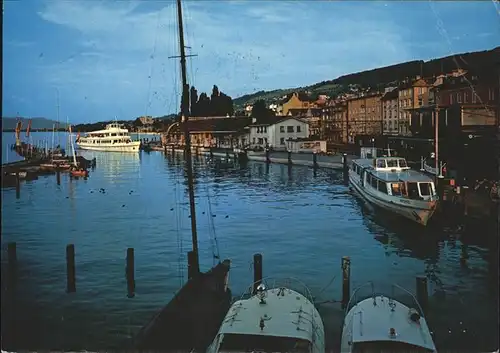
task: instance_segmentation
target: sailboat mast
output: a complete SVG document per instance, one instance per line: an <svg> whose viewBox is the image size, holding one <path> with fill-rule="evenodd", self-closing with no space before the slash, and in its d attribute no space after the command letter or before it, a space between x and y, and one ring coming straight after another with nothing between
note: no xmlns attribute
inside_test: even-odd
<svg viewBox="0 0 500 353"><path fill-rule="evenodd" d="M192 162L190 136L189 129L187 124L190 112L189 103L189 86L187 82L186 58L183 28L182 13L181 0L177 0L179 34L180 56L182 83L181 112L181 122L184 128L185 149L186 163L186 169L188 181L188 188L190 208L193 252L196 260L196 264L191 264L194 268L194 273L199 273L199 256L198 251L197 228L195 208L194 187Z"/></svg>

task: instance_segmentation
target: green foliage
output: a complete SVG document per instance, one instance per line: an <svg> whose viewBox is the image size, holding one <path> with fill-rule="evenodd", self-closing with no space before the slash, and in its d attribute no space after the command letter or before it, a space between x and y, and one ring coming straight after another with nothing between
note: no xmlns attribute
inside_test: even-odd
<svg viewBox="0 0 500 353"><path fill-rule="evenodd" d="M253 104L252 109L252 117L255 118L257 123L262 123L269 119L270 118L275 116L275 112L270 109L268 109L265 101L261 99L262 100L258 100Z"/></svg>
<svg viewBox="0 0 500 353"><path fill-rule="evenodd" d="M231 97L220 91L216 85L214 84L210 98L204 91L198 97L198 93L194 86L190 88L190 102L191 116L197 117L198 116L225 116L227 115L232 116L234 113L233 101Z"/></svg>

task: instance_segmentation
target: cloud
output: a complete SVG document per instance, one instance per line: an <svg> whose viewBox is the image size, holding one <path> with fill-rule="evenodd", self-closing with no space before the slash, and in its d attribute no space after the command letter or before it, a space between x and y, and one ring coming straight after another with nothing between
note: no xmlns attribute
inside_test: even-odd
<svg viewBox="0 0 500 353"><path fill-rule="evenodd" d="M187 52L199 55L189 59L188 76L200 91L209 91L215 83L226 93L235 96L258 90L297 86L333 78L343 74L396 63L412 58L411 54L412 46L405 36L405 28L397 25L384 6L355 5L356 17L348 16L354 10L346 4L334 2L253 2L233 0L229 2L187 1L183 4L186 44L191 47ZM178 103L179 71L178 59L169 60L168 57L178 55L176 8L172 2L106 1L74 1L47 1L37 15L46 22L58 25L60 30L67 34L67 42L58 43L61 54L71 46L76 47L56 61L37 64L36 73L47 85L71 92L70 100L84 99L100 104L126 104L132 115L148 109L151 114L163 114L171 105L175 110Z"/></svg>

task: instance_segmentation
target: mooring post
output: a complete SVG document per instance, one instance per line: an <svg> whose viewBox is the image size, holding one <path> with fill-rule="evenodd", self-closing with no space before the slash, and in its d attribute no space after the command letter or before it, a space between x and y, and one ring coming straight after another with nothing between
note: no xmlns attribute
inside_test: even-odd
<svg viewBox="0 0 500 353"><path fill-rule="evenodd" d="M228 161L230 157L229 156L229 151L226 151L226 161Z"/></svg>
<svg viewBox="0 0 500 353"><path fill-rule="evenodd" d="M66 252L67 272L67 293L76 292L75 266L75 251L74 244L68 244L66 248Z"/></svg>
<svg viewBox="0 0 500 353"><path fill-rule="evenodd" d="M317 168L318 167L317 160L317 153L315 152L313 152L313 168Z"/></svg>
<svg viewBox="0 0 500 353"><path fill-rule="evenodd" d="M265 153L266 159L266 163L269 163L267 164L271 163L270 156L270 152L268 148L266 148Z"/></svg>
<svg viewBox="0 0 500 353"><path fill-rule="evenodd" d="M175 146L176 145L172 144L172 149L171 147L172 156L175 152Z"/></svg>
<svg viewBox="0 0 500 353"><path fill-rule="evenodd" d="M428 296L427 277L425 276L417 276L416 279L416 289L417 299L419 303L423 310L426 310L428 305Z"/></svg>
<svg viewBox="0 0 500 353"><path fill-rule="evenodd" d="M342 272L342 307L344 308L348 305L350 298L350 259L348 256L344 256L343 258L342 256L342 266L341 264Z"/></svg>
<svg viewBox="0 0 500 353"><path fill-rule="evenodd" d="M260 254L254 254L253 264L254 268L254 279L253 290L253 294L255 294L258 286L262 283L262 274L263 276L262 267L262 255Z"/></svg>
<svg viewBox="0 0 500 353"><path fill-rule="evenodd" d="M17 266L17 247L16 242L11 242L9 243L8 244L8 263L9 267L11 270L15 270Z"/></svg>
<svg viewBox="0 0 500 353"><path fill-rule="evenodd" d="M19 199L20 197L20 178L19 171L16 171L16 198Z"/></svg>
<svg viewBox="0 0 500 353"><path fill-rule="evenodd" d="M61 180L60 179L60 170L58 167L56 170L56 175L57 185L60 185Z"/></svg>
<svg viewBox="0 0 500 353"><path fill-rule="evenodd" d="M342 161L343 169L344 173L348 172L348 168L347 155L346 153L343 153L342 157Z"/></svg>
<svg viewBox="0 0 500 353"><path fill-rule="evenodd" d="M188 279L192 279L196 277L198 275L197 270L199 267L197 261L197 256L194 251L189 251L188 254Z"/></svg>
<svg viewBox="0 0 500 353"><path fill-rule="evenodd" d="M214 155L213 157L213 152L211 146L210 149L210 153L209 151L210 159L213 159Z"/></svg>
<svg viewBox="0 0 500 353"><path fill-rule="evenodd" d="M126 272L127 284L128 294L127 296L132 299L135 295L135 280L134 276L135 274L134 253L134 248L128 248L127 250L126 265Z"/></svg>
<svg viewBox="0 0 500 353"><path fill-rule="evenodd" d="M291 165L292 165L292 153L289 149L288 151L288 164Z"/></svg>

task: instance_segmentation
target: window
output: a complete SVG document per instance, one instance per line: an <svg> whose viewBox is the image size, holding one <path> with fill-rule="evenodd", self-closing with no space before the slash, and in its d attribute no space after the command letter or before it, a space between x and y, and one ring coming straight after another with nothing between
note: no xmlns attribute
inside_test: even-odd
<svg viewBox="0 0 500 353"><path fill-rule="evenodd" d="M418 186L416 182L409 182L407 183L408 195L410 199L415 199L417 200L420 199L418 188Z"/></svg>
<svg viewBox="0 0 500 353"><path fill-rule="evenodd" d="M472 103L476 103L477 97L476 93L474 90L472 93L472 99L471 97Z"/></svg>
<svg viewBox="0 0 500 353"><path fill-rule="evenodd" d="M489 89L489 100L491 101L495 100L495 96L494 92L495 93L494 89Z"/></svg>
<svg viewBox="0 0 500 353"><path fill-rule="evenodd" d="M282 136L282 138L280 138L280 144L283 145L285 144L285 140Z"/></svg>
<svg viewBox="0 0 500 353"><path fill-rule="evenodd" d="M397 168L397 160L393 159L388 159L387 162L387 167L390 168Z"/></svg>
<svg viewBox="0 0 500 353"><path fill-rule="evenodd" d="M386 168L385 160L383 159L378 159L377 162L377 168Z"/></svg>
<svg viewBox="0 0 500 353"><path fill-rule="evenodd" d="M284 126L280 126L280 133L284 133L285 131L285 127Z"/></svg>
<svg viewBox="0 0 500 353"><path fill-rule="evenodd" d="M376 178L372 177L371 180L371 186L375 189L379 188L377 187L378 181Z"/></svg>
<svg viewBox="0 0 500 353"><path fill-rule="evenodd" d="M400 168L404 168L407 167L407 164L405 159L399 159L398 162L399 162L399 166Z"/></svg>
<svg viewBox="0 0 500 353"><path fill-rule="evenodd" d="M293 133L294 131L294 127L292 126L287 126L287 133Z"/></svg>
<svg viewBox="0 0 500 353"><path fill-rule="evenodd" d="M258 144L262 145L263 143L263 138L258 138Z"/></svg>
<svg viewBox="0 0 500 353"><path fill-rule="evenodd" d="M296 132L299 133L301 132L301 127L302 126L298 125L296 127Z"/></svg>
<svg viewBox="0 0 500 353"><path fill-rule="evenodd" d="M431 184L429 183L419 183L420 193L421 196L430 196L432 193Z"/></svg>
<svg viewBox="0 0 500 353"><path fill-rule="evenodd" d="M392 195L397 196L401 196L401 188L399 183L394 183L392 184L391 185Z"/></svg>
<svg viewBox="0 0 500 353"><path fill-rule="evenodd" d="M449 98L450 102L450 104L453 104L453 94L450 94Z"/></svg>
<svg viewBox="0 0 500 353"><path fill-rule="evenodd" d="M384 181L380 181L379 179L378 184L378 189L379 191L385 193L385 194L389 193L387 191L387 185Z"/></svg>
<svg viewBox="0 0 500 353"><path fill-rule="evenodd" d="M265 125L263 128L263 132L266 133L267 133L267 128Z"/></svg>
<svg viewBox="0 0 500 353"><path fill-rule="evenodd" d="M459 91L457 94L457 103L462 103L462 99L461 94Z"/></svg>
<svg viewBox="0 0 500 353"><path fill-rule="evenodd" d="M463 102L466 103L468 102L468 93L466 92L464 92L464 98Z"/></svg>

